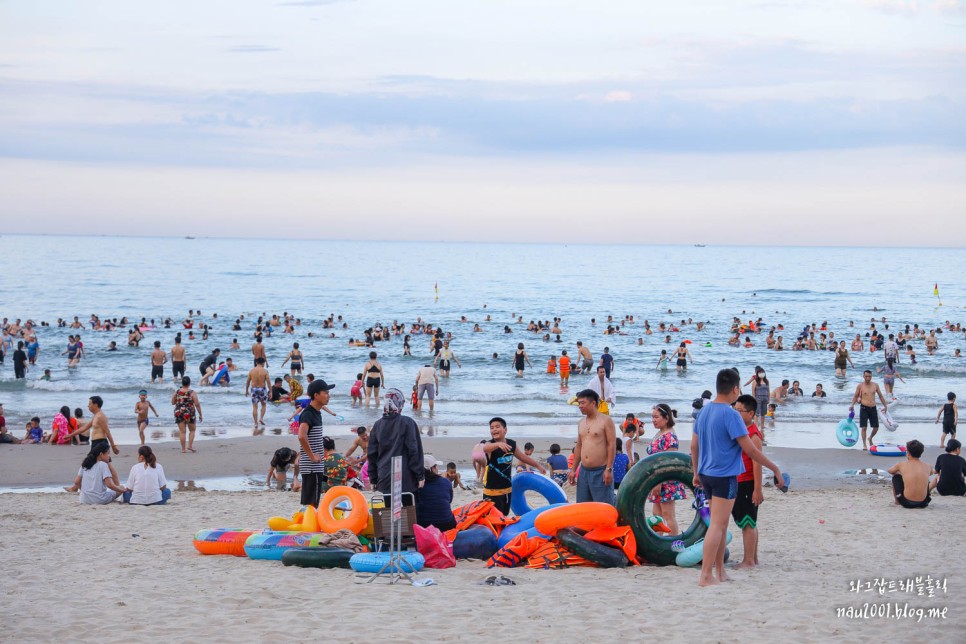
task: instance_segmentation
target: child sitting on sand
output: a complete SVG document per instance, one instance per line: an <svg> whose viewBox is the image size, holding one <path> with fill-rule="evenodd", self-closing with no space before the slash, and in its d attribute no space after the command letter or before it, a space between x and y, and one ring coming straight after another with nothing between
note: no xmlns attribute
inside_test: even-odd
<svg viewBox="0 0 966 644"><path fill-rule="evenodd" d="M458 486L461 490L467 490L468 488L462 483L460 475L456 468L455 462L448 462L446 468L445 477L451 482L454 489Z"/></svg>
<svg viewBox="0 0 966 644"><path fill-rule="evenodd" d="M25 436L21 443L28 444L38 444L46 442L43 430L40 426L40 418L35 416L25 425Z"/></svg>
<svg viewBox="0 0 966 644"><path fill-rule="evenodd" d="M568 463L567 458L562 455L560 445L554 442L549 449L550 455L547 460L551 478L560 485L562 486L567 482Z"/></svg>
<svg viewBox="0 0 966 644"><path fill-rule="evenodd" d="M934 472L930 466L920 460L924 449L923 444L917 440L912 440L906 443L906 460L898 463L888 469L888 473L892 475L893 496L895 504L911 509L927 507L932 499L929 494L930 484L930 477Z"/></svg>
<svg viewBox="0 0 966 644"><path fill-rule="evenodd" d="M960 456L961 450L961 442L952 437L946 445L946 453L939 456L936 461L935 470L937 474L930 484L930 489L935 489L940 496L966 496L966 461Z"/></svg>
<svg viewBox="0 0 966 644"><path fill-rule="evenodd" d="M530 472L535 471L533 467L526 465L518 461L516 469L517 472ZM524 451L525 455L532 458L532 455L535 448L531 442L526 442L524 446Z"/></svg>

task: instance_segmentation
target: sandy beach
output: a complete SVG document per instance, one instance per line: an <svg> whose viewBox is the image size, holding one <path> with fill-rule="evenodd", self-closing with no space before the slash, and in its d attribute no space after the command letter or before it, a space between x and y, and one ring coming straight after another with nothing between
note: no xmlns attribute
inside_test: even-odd
<svg viewBox="0 0 966 644"><path fill-rule="evenodd" d="M285 568L278 562L198 555L190 542L195 530L216 527L264 527L266 517L298 510L297 495L287 492L178 492L166 507L84 506L69 494L0 494L4 595L10 608L0 626L0 638L21 641L69 641L176 640L253 641L268 637L302 641L323 637L336 642L453 640L470 641L497 636L549 643L568 633L592 642L619 636L632 641L655 637L665 641L763 641L814 642L840 638L855 642L875 642L887 637L947 642L962 641L964 603L950 553L966 538L962 499L937 498L925 512L893 507L886 483L875 476L840 475L847 466L885 467L893 461L844 450L772 450L768 451L793 477L793 490L784 496L768 487L760 517L760 569L732 572L733 582L711 589L697 588L697 571L671 567L634 567L623 570L577 569L550 571L518 569L498 570L517 582L513 587L489 587L478 584L490 573L481 561L461 561L455 569L423 571L419 577L435 579L435 587L390 586L378 580L370 585L350 571ZM263 472L276 445L288 444L282 436L204 443L202 452L182 456L174 443L157 450L170 479ZM3 447L17 469L5 468L4 485L67 483L81 450ZM947 608L946 617L845 618L836 609L889 603L914 609ZM442 460L462 460L473 440L426 438L426 448ZM928 575L947 584L932 597L897 590L897 582ZM870 583L884 578L887 592L850 592L850 582ZM134 449L124 447L116 462L124 478ZM741 559L740 537L733 526L732 565ZM457 492L454 506L478 498L478 491ZM57 607L43 612L26 608L42 602Z"/></svg>

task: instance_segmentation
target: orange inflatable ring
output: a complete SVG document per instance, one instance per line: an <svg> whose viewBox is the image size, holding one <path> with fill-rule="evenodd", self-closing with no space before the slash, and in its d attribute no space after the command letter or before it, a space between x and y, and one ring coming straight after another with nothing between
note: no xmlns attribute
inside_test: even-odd
<svg viewBox="0 0 966 644"><path fill-rule="evenodd" d="M347 486L335 486L327 491L320 500L317 517L321 531L331 534L343 529L347 529L358 535L368 526L369 514L366 500L362 493L355 489ZM347 500L352 508L339 519L335 518L334 511L339 504Z"/></svg>
<svg viewBox="0 0 966 644"><path fill-rule="evenodd" d="M556 535L557 531L564 528L577 528L589 531L601 527L608 527L616 525L618 518L618 513L615 507L607 503L595 502L584 502L571 504L546 510L535 518L535 529L543 534L550 536Z"/></svg>
<svg viewBox="0 0 966 644"><path fill-rule="evenodd" d="M202 530L195 534L192 545L203 555L232 555L242 557L247 556L244 550L244 545L247 539L253 534L263 532L259 530L220 529L213 530Z"/></svg>

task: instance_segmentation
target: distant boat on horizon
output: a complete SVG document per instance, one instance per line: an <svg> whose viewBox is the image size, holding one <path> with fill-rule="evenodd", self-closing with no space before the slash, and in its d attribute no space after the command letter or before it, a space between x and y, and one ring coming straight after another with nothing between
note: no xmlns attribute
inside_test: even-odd
<svg viewBox="0 0 966 644"><path fill-rule="evenodd" d="M695 248L696 247L702 248L707 246L704 244L694 244Z"/></svg>
<svg viewBox="0 0 966 644"><path fill-rule="evenodd" d="M189 236L185 236L185 239L191 240L195 239L195 237Z"/></svg>

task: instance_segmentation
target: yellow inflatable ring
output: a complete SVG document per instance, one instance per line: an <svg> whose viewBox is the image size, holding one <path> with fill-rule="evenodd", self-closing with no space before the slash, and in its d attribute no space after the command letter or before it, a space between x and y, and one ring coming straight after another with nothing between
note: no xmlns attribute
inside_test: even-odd
<svg viewBox="0 0 966 644"><path fill-rule="evenodd" d="M335 486L327 491L320 500L317 516L321 531L331 534L343 529L347 529L357 535L367 528L369 516L366 500L362 493L355 489L347 486ZM334 515L335 508L345 500L351 505L351 510L342 513L342 518L336 519Z"/></svg>

